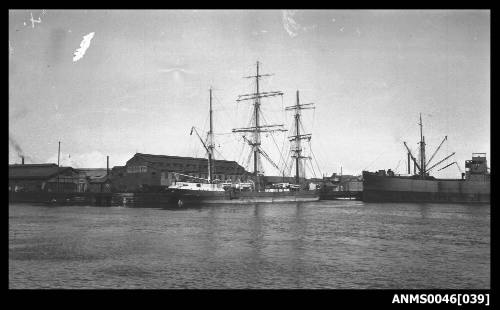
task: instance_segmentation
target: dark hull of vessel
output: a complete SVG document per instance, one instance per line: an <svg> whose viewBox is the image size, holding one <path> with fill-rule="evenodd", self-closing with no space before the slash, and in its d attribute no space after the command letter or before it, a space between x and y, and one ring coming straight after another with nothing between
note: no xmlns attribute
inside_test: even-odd
<svg viewBox="0 0 500 310"><path fill-rule="evenodd" d="M372 173L363 171L363 189L362 200L365 202L421 202L444 203L490 203L490 181L486 179L477 181L456 179L433 179L425 180L408 177L398 176L382 176Z"/></svg>
<svg viewBox="0 0 500 310"><path fill-rule="evenodd" d="M302 202L319 200L319 194L315 191L268 192L256 192L244 191L240 192L224 191L200 191L172 189L168 191L159 193L56 193L42 192L13 192L9 193L9 202L14 203L41 203L55 205L85 205L108 206L145 207L181 206L215 204L238 204L271 203Z"/></svg>
<svg viewBox="0 0 500 310"><path fill-rule="evenodd" d="M168 204L181 206L188 205L217 204L242 204L265 203L277 203L296 202L319 201L319 194L315 191L300 191L278 192L263 192L241 191L226 191L222 192L206 191L199 191L176 189L169 191L170 197Z"/></svg>

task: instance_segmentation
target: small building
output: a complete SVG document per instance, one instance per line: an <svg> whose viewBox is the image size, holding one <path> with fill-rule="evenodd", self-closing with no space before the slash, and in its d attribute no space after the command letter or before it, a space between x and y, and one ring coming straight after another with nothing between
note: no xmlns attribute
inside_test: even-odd
<svg viewBox="0 0 500 310"><path fill-rule="evenodd" d="M104 168L81 168L77 169L81 176L80 191L89 192L111 192L111 181L108 175L108 170Z"/></svg>
<svg viewBox="0 0 500 310"><path fill-rule="evenodd" d="M136 153L124 166L118 166L113 168L110 173L110 177L113 191L124 192L149 191L160 191L164 188L170 186L174 180L179 180L190 177L206 179L208 174L208 162L206 158L199 158ZM244 168L234 161L220 160L215 160L214 177L222 182L246 181L248 173Z"/></svg>
<svg viewBox="0 0 500 310"><path fill-rule="evenodd" d="M112 182L109 176L107 175L106 175L99 178L95 178L89 181L89 185L88 190L90 192L96 193L111 192L112 190Z"/></svg>
<svg viewBox="0 0 500 310"><path fill-rule="evenodd" d="M346 175L341 175L340 178L339 186L339 190L344 191L355 192L364 190L363 189L363 187L362 176Z"/></svg>
<svg viewBox="0 0 500 310"><path fill-rule="evenodd" d="M39 192L43 191L52 192L75 192L79 190L78 184L80 183L81 179L79 172L71 167L59 167L55 164L16 164L12 165L9 165L9 191L20 192Z"/></svg>

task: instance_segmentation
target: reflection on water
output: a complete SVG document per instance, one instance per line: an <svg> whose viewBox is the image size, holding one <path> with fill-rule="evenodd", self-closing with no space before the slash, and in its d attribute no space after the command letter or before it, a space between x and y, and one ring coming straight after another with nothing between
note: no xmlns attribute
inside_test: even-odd
<svg viewBox="0 0 500 310"><path fill-rule="evenodd" d="M418 204L367 204L357 201L322 201L313 203L236 205L206 206L197 208L179 209L104 207L50 207L19 204L9 206L9 287L14 288L334 288L459 288L490 289L490 205Z"/></svg>

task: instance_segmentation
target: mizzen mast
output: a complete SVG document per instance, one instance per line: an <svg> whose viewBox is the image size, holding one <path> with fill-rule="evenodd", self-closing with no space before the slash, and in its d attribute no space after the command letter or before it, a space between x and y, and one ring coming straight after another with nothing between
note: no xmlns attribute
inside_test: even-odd
<svg viewBox="0 0 500 310"><path fill-rule="evenodd" d="M300 171L302 159L310 159L310 157L302 155L302 151L301 140L311 141L311 134L301 134L300 129L301 120L300 122L301 110L310 109L314 109L314 103L300 104L299 95L299 90L297 90L296 95L296 104L292 106L286 107L285 110L295 110L294 119L294 130L295 134L289 137L289 141L294 142L292 149L293 153L291 157L296 160L295 161L296 170L295 177L296 184L299 184Z"/></svg>

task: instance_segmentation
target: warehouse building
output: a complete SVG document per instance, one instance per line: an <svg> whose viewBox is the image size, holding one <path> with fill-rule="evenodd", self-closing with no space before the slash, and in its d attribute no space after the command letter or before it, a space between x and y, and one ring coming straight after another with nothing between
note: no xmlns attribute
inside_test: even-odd
<svg viewBox="0 0 500 310"><path fill-rule="evenodd" d="M72 192L83 191L84 186L79 186L79 184L86 183L85 179L81 177L80 173L76 170L70 167L59 167L55 164L16 164L12 165L9 165L9 191L18 192L38 192L42 191L53 192Z"/></svg>
<svg viewBox="0 0 500 310"><path fill-rule="evenodd" d="M190 177L206 179L208 172L208 163L206 158L198 158L174 156L136 153L124 166L115 166L110 172L110 177L112 184L112 190L117 192L156 191L160 191L164 188L170 186L174 180L186 179L188 175ZM246 181L248 177L248 173L244 168L234 161L220 160L215 160L214 178L226 182L231 182Z"/></svg>

